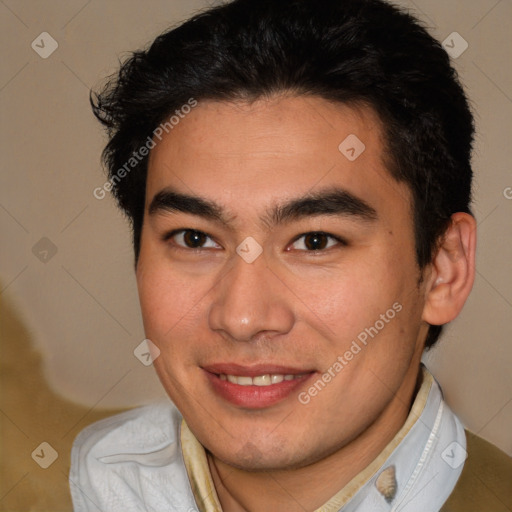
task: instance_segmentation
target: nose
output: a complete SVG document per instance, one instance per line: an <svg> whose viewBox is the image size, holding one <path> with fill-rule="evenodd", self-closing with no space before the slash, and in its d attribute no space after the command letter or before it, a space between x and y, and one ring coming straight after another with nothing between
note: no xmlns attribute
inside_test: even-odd
<svg viewBox="0 0 512 512"><path fill-rule="evenodd" d="M245 261L236 254L233 265L211 292L215 295L209 313L209 325L212 330L221 333L225 338L236 341L251 341L264 335L272 337L287 333L292 329L295 317L292 299L285 285L275 272L268 267L265 259L261 256L251 263Z"/></svg>

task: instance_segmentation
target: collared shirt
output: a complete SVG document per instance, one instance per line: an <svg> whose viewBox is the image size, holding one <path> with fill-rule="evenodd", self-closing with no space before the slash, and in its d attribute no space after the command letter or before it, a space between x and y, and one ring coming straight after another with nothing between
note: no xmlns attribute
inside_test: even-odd
<svg viewBox="0 0 512 512"><path fill-rule="evenodd" d="M221 507L208 466L205 450L192 433L176 408L170 402L136 409L99 422L88 427L77 438L73 446L70 482L75 512L103 511L107 512L168 512L223 512ZM422 366L423 380L405 424L386 447L369 465L315 512L437 512L449 496L461 474L466 455L466 442L463 426L445 403L439 386L427 369Z"/></svg>

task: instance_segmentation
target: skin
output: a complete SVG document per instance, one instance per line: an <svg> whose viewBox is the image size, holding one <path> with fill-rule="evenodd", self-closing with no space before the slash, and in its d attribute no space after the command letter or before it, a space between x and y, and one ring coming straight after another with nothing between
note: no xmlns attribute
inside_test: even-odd
<svg viewBox="0 0 512 512"><path fill-rule="evenodd" d="M151 150L148 172L145 215L136 275L146 335L161 351L154 365L167 392L181 412L193 433L208 451L210 468L224 512L275 510L313 511L327 501L377 456L405 422L418 384L419 366L429 322L448 322L458 314L471 288L474 272L475 223L470 215L456 214L435 259L422 273L416 264L410 191L406 185L396 182L386 169L381 124L376 114L369 108L334 104L320 98L283 95L254 102L201 102ZM300 403L295 392L277 404L256 411L234 405L215 394L202 367L227 361L245 365L264 363L313 370L317 373L299 391L307 390L349 347L358 334L371 326L397 302L403 309L306 405ZM274 225L260 219L275 205L332 187L342 188L369 204L377 212L374 221L351 215L312 215ZM155 195L167 188L214 202L223 210L228 224L188 213L160 209L148 212ZM350 134L355 134L367 147L355 161L349 161L337 147ZM181 235L165 238L167 232L189 228L206 234L203 248L189 248ZM327 248L310 251L302 234L321 231L343 239L345 244L329 238ZM250 235L264 250L254 262L246 263L235 250Z"/></svg>

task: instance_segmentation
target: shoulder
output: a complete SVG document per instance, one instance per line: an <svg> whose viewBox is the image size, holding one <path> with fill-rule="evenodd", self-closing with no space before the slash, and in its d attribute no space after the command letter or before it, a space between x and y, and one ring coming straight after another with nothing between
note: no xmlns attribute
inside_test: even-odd
<svg viewBox="0 0 512 512"><path fill-rule="evenodd" d="M164 506L170 511L169 503L188 503L190 492L185 468L182 460L179 436L181 417L180 413L172 403L167 402L134 409L100 421L89 426L80 433L74 441L71 457L70 485L75 511L85 512L90 510L129 511L146 510L149 505L158 509Z"/></svg>
<svg viewBox="0 0 512 512"><path fill-rule="evenodd" d="M100 457L107 457L125 451L133 453L143 452L153 449L160 444L176 440L180 422L181 416L173 404L165 402L137 408L115 415L92 424L81 431L74 441L72 457L92 453Z"/></svg>
<svg viewBox="0 0 512 512"><path fill-rule="evenodd" d="M488 512L506 512L512 509L512 488L510 484L512 480L512 458L490 443L470 432L466 431L468 455L461 475L451 495L440 512L480 512L484 510Z"/></svg>

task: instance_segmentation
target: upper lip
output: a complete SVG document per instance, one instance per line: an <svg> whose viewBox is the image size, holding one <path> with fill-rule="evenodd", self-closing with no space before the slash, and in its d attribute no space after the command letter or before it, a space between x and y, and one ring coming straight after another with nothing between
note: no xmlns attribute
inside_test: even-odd
<svg viewBox="0 0 512 512"><path fill-rule="evenodd" d="M297 375L310 373L315 370L278 365L260 364L245 366L234 363L217 363L219 364L214 364L202 366L203 369L207 371L218 375L222 374L229 375L254 377L268 374Z"/></svg>

